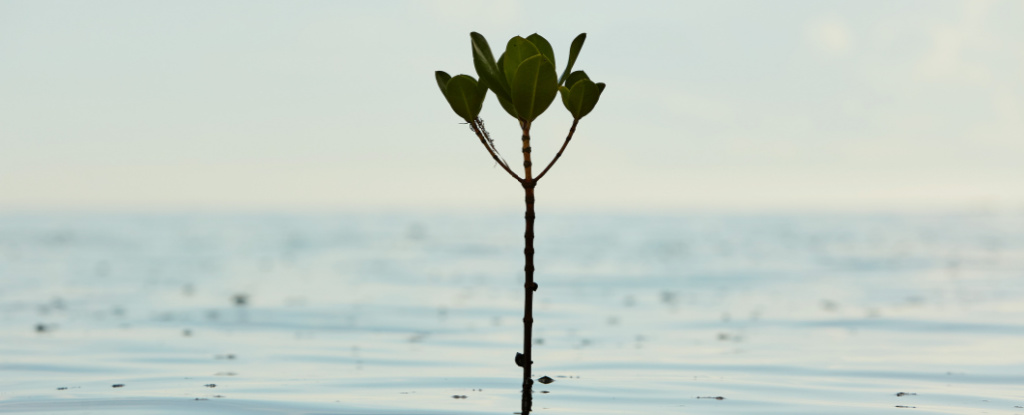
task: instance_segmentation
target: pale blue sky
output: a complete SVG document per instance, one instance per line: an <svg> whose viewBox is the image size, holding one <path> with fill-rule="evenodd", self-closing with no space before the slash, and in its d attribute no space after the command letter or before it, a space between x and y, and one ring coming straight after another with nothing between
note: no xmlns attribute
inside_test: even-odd
<svg viewBox="0 0 1024 415"><path fill-rule="evenodd" d="M609 85L598 106L582 123L567 153L538 189L539 210L801 209L1024 207L1024 2L944 1L773 2L473 1L171 1L0 1L0 210L50 209L185 210L352 210L519 209L521 190L490 158L440 96L432 71L473 74L468 32L480 31L500 50L509 37L539 32L552 42L562 66L570 40L581 31L589 35L577 67ZM561 142L571 120L557 101L539 120L534 133L535 156L547 161ZM482 115L507 159L519 159L516 124L490 96Z"/></svg>

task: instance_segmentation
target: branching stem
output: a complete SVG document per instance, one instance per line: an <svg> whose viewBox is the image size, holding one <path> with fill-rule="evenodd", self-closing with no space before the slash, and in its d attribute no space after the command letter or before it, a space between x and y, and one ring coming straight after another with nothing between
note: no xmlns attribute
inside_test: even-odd
<svg viewBox="0 0 1024 415"><path fill-rule="evenodd" d="M573 136L577 126L579 119L574 119L574 120L567 136L563 144L557 153L554 157L539 175L532 180L535 182L539 181L552 167L559 159L562 155L567 146L571 140Z"/></svg>
<svg viewBox="0 0 1024 415"><path fill-rule="evenodd" d="M499 165L509 174L522 184L525 180L511 170L507 163L496 152L484 130L481 128L482 124L479 118L469 125L476 134L481 142L498 165Z"/></svg>

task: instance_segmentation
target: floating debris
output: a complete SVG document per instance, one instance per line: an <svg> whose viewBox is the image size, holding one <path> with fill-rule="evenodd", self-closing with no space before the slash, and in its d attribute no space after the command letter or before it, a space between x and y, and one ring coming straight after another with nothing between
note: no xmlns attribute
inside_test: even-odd
<svg viewBox="0 0 1024 415"><path fill-rule="evenodd" d="M467 399L467 396L465 395L453 395L452 398L455 399Z"/></svg>
<svg viewBox="0 0 1024 415"><path fill-rule="evenodd" d="M113 384L112 387L115 388L121 388L125 386L124 384Z"/></svg>
<svg viewBox="0 0 1024 415"><path fill-rule="evenodd" d="M237 357L233 354L218 354L220 355L215 355L215 359L222 360L233 360Z"/></svg>
<svg viewBox="0 0 1024 415"><path fill-rule="evenodd" d="M246 294L237 294L233 296L233 301L236 306L243 306L247 305L249 300L249 296Z"/></svg>
<svg viewBox="0 0 1024 415"><path fill-rule="evenodd" d="M67 387L58 387L57 390L66 390L69 388Z"/></svg>
<svg viewBox="0 0 1024 415"><path fill-rule="evenodd" d="M899 397L902 396L910 396L917 395L917 393L899 392L895 395Z"/></svg>
<svg viewBox="0 0 1024 415"><path fill-rule="evenodd" d="M900 405L896 405L895 407L900 408L917 408L914 406Z"/></svg>
<svg viewBox="0 0 1024 415"><path fill-rule="evenodd" d="M235 376L238 374L234 372L218 372L213 375L218 376Z"/></svg>
<svg viewBox="0 0 1024 415"><path fill-rule="evenodd" d="M550 377L546 376L544 376L540 378L539 377L538 381L543 384L549 384L554 382L555 380Z"/></svg>
<svg viewBox="0 0 1024 415"><path fill-rule="evenodd" d="M722 396L698 396L697 399L708 399L723 400L726 399Z"/></svg>
<svg viewBox="0 0 1024 415"><path fill-rule="evenodd" d="M213 388L217 386L216 384L211 383L209 384L205 384L204 386L209 388Z"/></svg>

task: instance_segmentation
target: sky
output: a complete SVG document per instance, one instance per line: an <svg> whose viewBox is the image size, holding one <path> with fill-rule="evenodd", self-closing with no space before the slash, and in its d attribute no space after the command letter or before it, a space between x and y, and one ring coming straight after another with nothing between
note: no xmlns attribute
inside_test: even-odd
<svg viewBox="0 0 1024 415"><path fill-rule="evenodd" d="M469 32L480 31L497 51L513 36L540 33L554 45L558 70L564 65L570 41L581 31L589 35L576 66L607 86L596 109L581 122L567 152L537 188L538 210L623 212L1024 208L1024 2L952 1L504 1L22 1L0 0L0 211L76 210L149 211L460 211L521 210L522 188L493 162L469 128L450 109L436 87L434 70L474 75ZM558 100L534 124L534 163L544 165L561 145L572 119ZM501 153L519 166L519 126L489 96L481 114Z"/></svg>

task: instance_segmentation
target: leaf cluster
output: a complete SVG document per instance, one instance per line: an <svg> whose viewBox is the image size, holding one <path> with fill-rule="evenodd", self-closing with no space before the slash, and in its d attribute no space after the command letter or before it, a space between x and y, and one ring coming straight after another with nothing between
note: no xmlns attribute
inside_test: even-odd
<svg viewBox="0 0 1024 415"><path fill-rule="evenodd" d="M479 116L488 89L494 93L503 109L522 123L531 122L546 110L560 93L564 107L578 120L590 113L596 105L606 84L593 82L585 72L572 70L586 38L586 33L578 35L571 44L568 62L560 77L555 71L555 58L553 49L548 41L536 33L525 38L517 36L509 40L502 54L496 61L485 38L474 31L471 35L471 41L474 64L479 80L467 75L459 75L452 77L441 70L435 73L439 88L456 114L470 123Z"/></svg>

